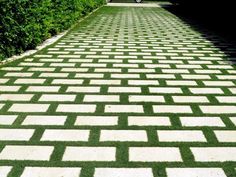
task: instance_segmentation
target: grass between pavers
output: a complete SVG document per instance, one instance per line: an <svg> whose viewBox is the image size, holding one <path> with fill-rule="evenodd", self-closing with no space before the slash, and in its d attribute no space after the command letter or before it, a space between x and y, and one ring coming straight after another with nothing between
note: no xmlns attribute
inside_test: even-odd
<svg viewBox="0 0 236 177"><path fill-rule="evenodd" d="M65 167L82 167L81 177L92 177L96 167L145 167L153 169L154 177L167 177L165 170L166 167L218 167L223 168L228 177L234 177L236 164L235 162L227 162L223 163L217 162L211 162L205 163L195 162L189 147L235 147L236 143L219 143L214 135L213 130L235 130L235 127L229 119L230 116L236 116L231 114L219 115L227 127L182 127L179 118L181 116L213 116L202 113L197 104L179 104L174 102L170 94L154 94L164 96L166 105L190 105L194 114L158 114L153 112L152 103L135 103L138 105L143 105L144 109L144 114L127 114L117 113L111 114L105 113L107 115L119 115L119 121L117 126L74 126L75 119L78 114L74 113L59 113L55 111L59 103L51 102L43 102L51 105L46 113L30 113L30 115L64 115L68 116L64 126L25 126L21 124L29 113L9 113L8 110L14 102L2 102L6 105L0 110L0 114L15 114L19 116L11 126L0 126L0 128L31 128L35 129L35 133L31 139L27 142L5 141L0 143L0 151L7 145L50 145L55 147L54 151L49 162L38 161L0 161L0 165L9 165L14 167L8 177L18 177L22 173L25 166L39 166L52 167L56 166ZM65 162L61 161L66 146L108 146L117 148L116 162ZM153 147L179 147L184 162L163 162L159 163L135 162L128 162L128 147L143 147L148 146ZM87 129L91 130L90 136L88 142L39 142L45 129L58 129ZM208 142L206 143L195 142L181 143L174 142L168 143L159 142L157 137L156 130L202 130ZM148 137L148 142L99 142L100 129L121 130L146 130ZM115 16L129 10L126 8L103 7L89 17L56 43L44 49L36 54L47 54L49 48L52 48L66 38L70 36L73 32L86 30L86 26L99 19L104 15ZM165 116L170 117L172 126L168 127L164 126L128 126L128 115ZM104 107L106 103L96 103L97 107L95 114L85 114L81 113L78 115L104 115ZM151 13L160 13L170 18L176 18L162 9L150 8ZM220 105L216 99L210 95L206 95L212 105ZM173 94L176 95L193 95L189 90L187 86L182 87L184 94ZM128 94L122 93L121 96L123 104L129 104L128 99ZM36 93L31 101L36 104L43 93ZM85 94L78 94L75 103L83 103L83 98ZM5 65L4 67L10 66L15 67L19 65L24 59ZM142 86L142 94L149 95L148 86ZM28 85L23 85L18 94L26 93ZM167 87L165 79L159 79L160 87ZM65 94L67 86L62 86L57 94ZM107 94L108 86L102 86L100 94ZM225 95L231 96L232 95L226 87L221 87ZM51 85L52 78L47 78L43 85ZM32 78L38 78L42 72L38 71L33 74ZM11 78L7 85L14 85L16 78ZM89 86L89 79L84 79L83 86ZM149 9L142 8L136 11L147 13ZM128 86L126 79L121 81L121 86ZM33 58L34 55L26 58L32 58L35 63L39 62L39 58ZM197 87L204 86L202 82L197 80ZM175 74L177 81L182 79L180 74ZM0 71L0 76L2 78L7 71ZM218 80L213 73L210 80ZM70 73L68 78L74 78L75 73ZM146 79L145 74L141 73L140 79ZM104 79L111 79L109 74L105 74ZM30 67L24 66L23 71L27 72ZM194 70L189 68L190 74L195 74ZM220 69L221 73L228 74L224 69ZM128 73L128 69L124 68L122 73ZM60 72L60 67L56 67L55 72ZM156 73L161 73L161 69L156 68ZM171 68L175 69L175 64L170 64ZM90 68L88 72L94 72L94 68ZM57 55L52 56L56 62ZM50 62L43 66L49 67ZM113 54L108 59L114 59ZM123 63L129 63L126 58ZM75 67L81 67L78 62ZM213 64L219 64L215 61L212 61ZM188 64L185 59L183 64ZM209 105L205 103L203 103L200 105ZM105 34L110 34L108 30ZM158 60L153 60L155 64ZM140 68L145 67L140 64ZM120 104L118 103L110 103L111 104ZM95 59L95 63L99 60ZM89 52L89 49L84 50ZM19 103L26 103L24 102L16 102ZM87 56L80 56L82 58ZM138 35L138 33L133 34Z"/></svg>

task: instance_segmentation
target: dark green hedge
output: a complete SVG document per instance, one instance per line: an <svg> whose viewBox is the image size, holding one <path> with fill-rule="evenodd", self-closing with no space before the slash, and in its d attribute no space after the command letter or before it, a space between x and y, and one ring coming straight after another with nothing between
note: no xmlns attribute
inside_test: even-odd
<svg viewBox="0 0 236 177"><path fill-rule="evenodd" d="M21 53L26 50L35 48L39 44L46 39L55 34L69 28L73 24L80 18L103 4L106 0L0 0L0 60L13 55Z"/></svg>

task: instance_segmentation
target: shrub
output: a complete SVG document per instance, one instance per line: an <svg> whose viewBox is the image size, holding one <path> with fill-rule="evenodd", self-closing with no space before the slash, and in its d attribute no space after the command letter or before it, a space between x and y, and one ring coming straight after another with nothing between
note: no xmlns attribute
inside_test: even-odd
<svg viewBox="0 0 236 177"><path fill-rule="evenodd" d="M13 55L21 53L26 50L35 48L39 44L44 40L57 33L69 28L73 24L79 19L101 5L106 1L104 0L0 0L0 60Z"/></svg>

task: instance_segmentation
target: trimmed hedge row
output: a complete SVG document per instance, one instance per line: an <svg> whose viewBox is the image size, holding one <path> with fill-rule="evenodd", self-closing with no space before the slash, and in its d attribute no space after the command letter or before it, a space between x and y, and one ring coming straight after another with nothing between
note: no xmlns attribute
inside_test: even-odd
<svg viewBox="0 0 236 177"><path fill-rule="evenodd" d="M35 48L39 44L46 39L55 34L69 28L73 24L80 18L105 3L105 0L0 0L0 61L7 57L17 54L21 53L26 50Z"/></svg>

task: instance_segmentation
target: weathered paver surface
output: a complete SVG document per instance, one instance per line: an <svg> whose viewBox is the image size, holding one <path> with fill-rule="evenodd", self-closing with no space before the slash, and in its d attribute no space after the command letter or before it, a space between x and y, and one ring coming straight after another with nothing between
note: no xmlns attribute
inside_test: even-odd
<svg viewBox="0 0 236 177"><path fill-rule="evenodd" d="M118 177L235 177L236 156L236 71L234 66L227 63L227 56L203 36L177 17L160 7L104 7L83 22L55 44L32 56L4 66L0 69L0 177L21 177Z"/></svg>

